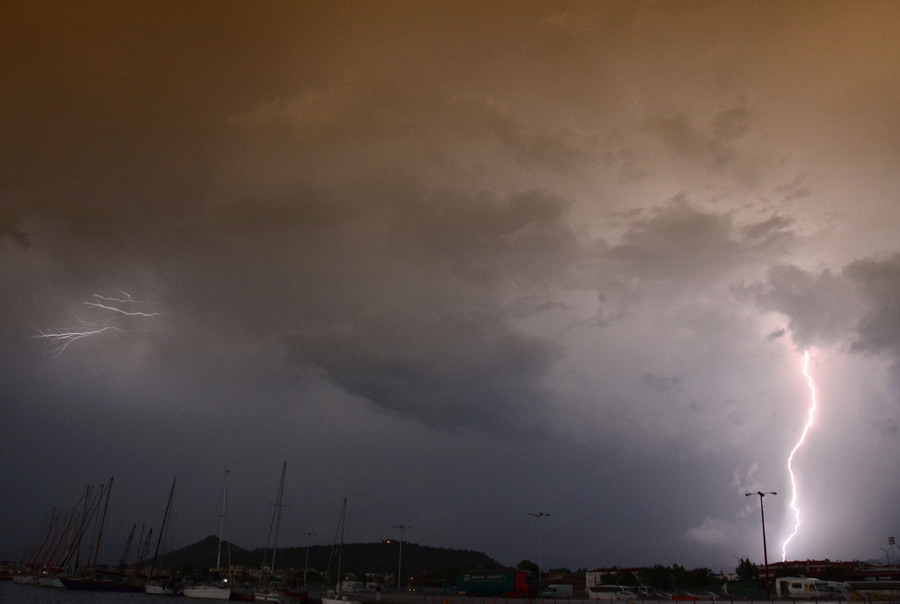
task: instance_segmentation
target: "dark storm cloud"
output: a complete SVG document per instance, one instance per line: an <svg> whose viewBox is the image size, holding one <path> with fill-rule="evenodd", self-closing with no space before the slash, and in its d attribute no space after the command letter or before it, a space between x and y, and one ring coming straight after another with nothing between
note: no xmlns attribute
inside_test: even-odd
<svg viewBox="0 0 900 604"><path fill-rule="evenodd" d="M360 324L347 327L346 333L326 334L290 338L289 342L301 360L321 369L336 386L389 411L413 418L439 430L472 427L535 430L546 413L548 394L540 384L556 357L553 345L512 332L503 318L492 311L462 315L424 313L408 307L410 314L359 320Z"/></svg>
<svg viewBox="0 0 900 604"><path fill-rule="evenodd" d="M348 284L347 296L354 301L341 307L348 312L326 313L327 321L308 326L303 335L287 337L293 357L308 368L316 367L340 388L385 409L439 428L479 425L493 429L506 424L534 430L549 403L541 381L557 359L556 345L516 331L500 297L505 286L520 287L522 281L542 283L556 278L580 251L566 223L567 202L539 191L520 193L501 200L487 193L474 196L461 192L444 191L426 198L412 198L384 205L394 210L380 215L386 235L373 249L360 251L391 267L391 289L378 293ZM527 415L518 412L524 407L531 409Z"/></svg>
<svg viewBox="0 0 900 604"><path fill-rule="evenodd" d="M729 217L702 211L690 205L682 196L665 207L653 210L650 216L633 221L623 235L621 243L611 248L609 255L611 259L622 264L627 273L637 275L645 279L667 279L677 275L709 278L723 268L722 264L739 253L739 245L732 237L732 224Z"/></svg>
<svg viewBox="0 0 900 604"><path fill-rule="evenodd" d="M646 216L637 216L628 222L620 242L607 250L606 257L618 265L623 274L637 276L648 281L671 280L683 283L714 282L735 268L759 260L772 253L787 249L794 240L790 219L776 215L762 221L738 227L730 214L703 210L691 203L681 194L664 206L650 210Z"/></svg>
<svg viewBox="0 0 900 604"><path fill-rule="evenodd" d="M853 345L856 350L868 353L887 353L900 360L900 284L900 254L881 259L864 259L853 262L845 267L844 273L848 279L857 285L860 295L865 301L868 308L856 325L857 335Z"/></svg>
<svg viewBox="0 0 900 604"><path fill-rule="evenodd" d="M803 347L818 345L827 346L846 342L852 335L858 310L857 301L853 286L845 279L825 269L817 273L806 271L794 265L778 265L769 270L765 285L754 287L757 305L766 310L775 310L789 317L788 328L796 342Z"/></svg>
<svg viewBox="0 0 900 604"><path fill-rule="evenodd" d="M839 346L865 353L885 353L896 359L900 358L900 322L896 310L900 304L900 256L894 255L889 257L860 259L847 264L840 272L834 273L830 270L808 271L793 265L779 265L770 270L766 282L751 288L761 308L785 314L789 319L789 328L795 341L802 346Z"/></svg>

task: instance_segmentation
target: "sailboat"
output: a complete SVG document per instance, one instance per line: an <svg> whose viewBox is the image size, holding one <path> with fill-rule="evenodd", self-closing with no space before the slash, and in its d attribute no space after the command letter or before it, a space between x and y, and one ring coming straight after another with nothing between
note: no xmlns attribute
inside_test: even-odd
<svg viewBox="0 0 900 604"><path fill-rule="evenodd" d="M227 581L215 581L209 577L192 577L186 578L182 594L186 597L196 599L229 600L231 596L231 588L227 585ZM226 471L224 481L220 520L219 541L217 554L216 573L218 577L221 563L221 555L225 526L227 495L227 483L228 471ZM229 572L230 570L230 549L229 551Z"/></svg>
<svg viewBox="0 0 900 604"><path fill-rule="evenodd" d="M286 461L284 461L274 509L261 570L261 580L260 589L254 595L254 601L258 603L281 602L281 595L274 582L275 559L276 557L285 477ZM268 569L269 576L273 578L265 582L262 581L263 573L267 572L266 560L269 552L269 542L274 539Z"/></svg>
<svg viewBox="0 0 900 604"><path fill-rule="evenodd" d="M169 528L171 510L174 497L176 482L176 477L173 477L173 481L171 486L163 521L160 530L153 559L151 563L150 570L148 574L148 578L144 586L145 593L156 595L179 595L182 591L182 583L172 577L160 576L162 577L154 577L154 572L156 569L159 558L160 548L166 533L166 529Z"/></svg>
<svg viewBox="0 0 900 604"><path fill-rule="evenodd" d="M106 489L104 507L97 532L97 539L89 575L82 577L59 577L60 581L66 589L80 591L134 592L143 592L143 582L139 578L129 576L125 573L109 571L101 572L97 569L97 558L99 554L102 535L109 504L109 499L113 484L113 478L110 478L109 484ZM129 550L134 531L132 526L132 532L129 538L119 567L124 571L126 558Z"/></svg>
<svg viewBox="0 0 900 604"><path fill-rule="evenodd" d="M361 604L361 600L349 597L342 593L342 577L341 573L342 559L342 551L344 540L344 530L346 515L347 499L343 498L343 504L338 526L338 532L340 536L340 546L338 550L337 577L335 590L327 592L321 596L321 600L322 604Z"/></svg>

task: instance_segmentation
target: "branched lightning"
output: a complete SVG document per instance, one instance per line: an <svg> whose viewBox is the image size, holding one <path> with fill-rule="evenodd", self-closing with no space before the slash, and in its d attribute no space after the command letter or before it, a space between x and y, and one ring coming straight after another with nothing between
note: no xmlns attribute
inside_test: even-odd
<svg viewBox="0 0 900 604"><path fill-rule="evenodd" d="M148 304L146 302L135 300L125 292L118 290L125 298L118 298L94 294L92 297L96 300L101 300L102 302L92 302L84 301L82 304L88 307L101 309L128 316L151 317L163 314L159 312L143 312L110 305L115 303L124 304ZM110 303L105 305L103 302Z"/></svg>
<svg viewBox="0 0 900 604"><path fill-rule="evenodd" d="M149 303L133 299L131 295L118 289L118 296L113 296L94 294L91 301L83 301L83 305L95 312L99 311L103 316L89 320L83 319L76 315L78 326L61 328L35 329L36 333L33 337L49 340L55 346L47 352L54 357L60 356L73 342L109 331L116 331L123 332L133 330L121 323L122 317L134 317L142 319L158 316L165 313L159 312L146 312L135 308Z"/></svg>
<svg viewBox="0 0 900 604"><path fill-rule="evenodd" d="M804 352L803 374L807 379L808 386L811 394L811 404L808 413L808 418L800 437L793 449L792 449L788 458L787 467L790 478L792 492L792 496L790 506L794 513L795 522L793 531L782 545L782 561L786 561L787 555L786 550L789 543L798 532L800 525L800 510L797 504L797 485L792 465L795 454L802 445L812 424L815 411L817 406L816 397L816 391L812 377L809 372L809 362L810 358L808 350Z"/></svg>

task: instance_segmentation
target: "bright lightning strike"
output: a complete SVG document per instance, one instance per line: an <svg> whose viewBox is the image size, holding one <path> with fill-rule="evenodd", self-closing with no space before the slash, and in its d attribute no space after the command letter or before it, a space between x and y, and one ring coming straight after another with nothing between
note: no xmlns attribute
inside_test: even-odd
<svg viewBox="0 0 900 604"><path fill-rule="evenodd" d="M798 441L790 453L787 464L792 490L792 498L790 504L791 509L794 511L795 522L792 534L784 541L782 548L782 562L786 561L787 555L787 546L799 530L800 524L800 510L797 504L797 487L792 465L795 454L802 445L812 424L815 411L817 406L816 397L816 391L813 380L809 372L809 362L810 358L808 350L804 352L803 374L807 379L808 386L811 394L811 404L809 409L807 422Z"/></svg>
<svg viewBox="0 0 900 604"><path fill-rule="evenodd" d="M55 346L48 351L54 358L60 356L73 342L109 331L116 331L123 332L132 330L122 322L124 317L133 317L139 319L149 318L165 314L160 312L148 312L139 309L149 303L134 299L127 293L118 289L118 296L111 296L96 294L92 296L93 301L85 301L81 304L95 312L99 312L101 316L91 320L82 319L76 315L79 325L74 327L43 329L36 329L37 334L32 337L49 340Z"/></svg>

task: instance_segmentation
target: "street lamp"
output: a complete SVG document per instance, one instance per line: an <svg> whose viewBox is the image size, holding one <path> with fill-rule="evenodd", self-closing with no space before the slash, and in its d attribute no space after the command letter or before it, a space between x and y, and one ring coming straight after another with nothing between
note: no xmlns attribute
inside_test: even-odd
<svg viewBox="0 0 900 604"><path fill-rule="evenodd" d="M311 532L301 533L308 537L307 541L305 561L304 567L303 582L303 589L304 593L307 593L307 579L309 552L310 547L309 538L317 535L317 533Z"/></svg>
<svg viewBox="0 0 900 604"><path fill-rule="evenodd" d="M766 492L758 491L755 493L745 493L745 496L759 495L760 501L761 519L762 529L762 533L764 556L765 580L766 591L767 599L771 600L771 596L769 582L769 577L767 555L766 537L765 532L765 523L763 498L767 495L776 495L776 492Z"/></svg>
<svg viewBox="0 0 900 604"><path fill-rule="evenodd" d="M539 588L538 593L542 593L542 581L541 558L541 525L540 521L542 517L550 517L549 513L540 512L536 513L527 512L528 515L537 518L538 530L538 576Z"/></svg>
<svg viewBox="0 0 900 604"><path fill-rule="evenodd" d="M397 589L398 595L401 590L401 582L402 560L403 530L411 527L400 524L393 527L401 530L398 563Z"/></svg>

